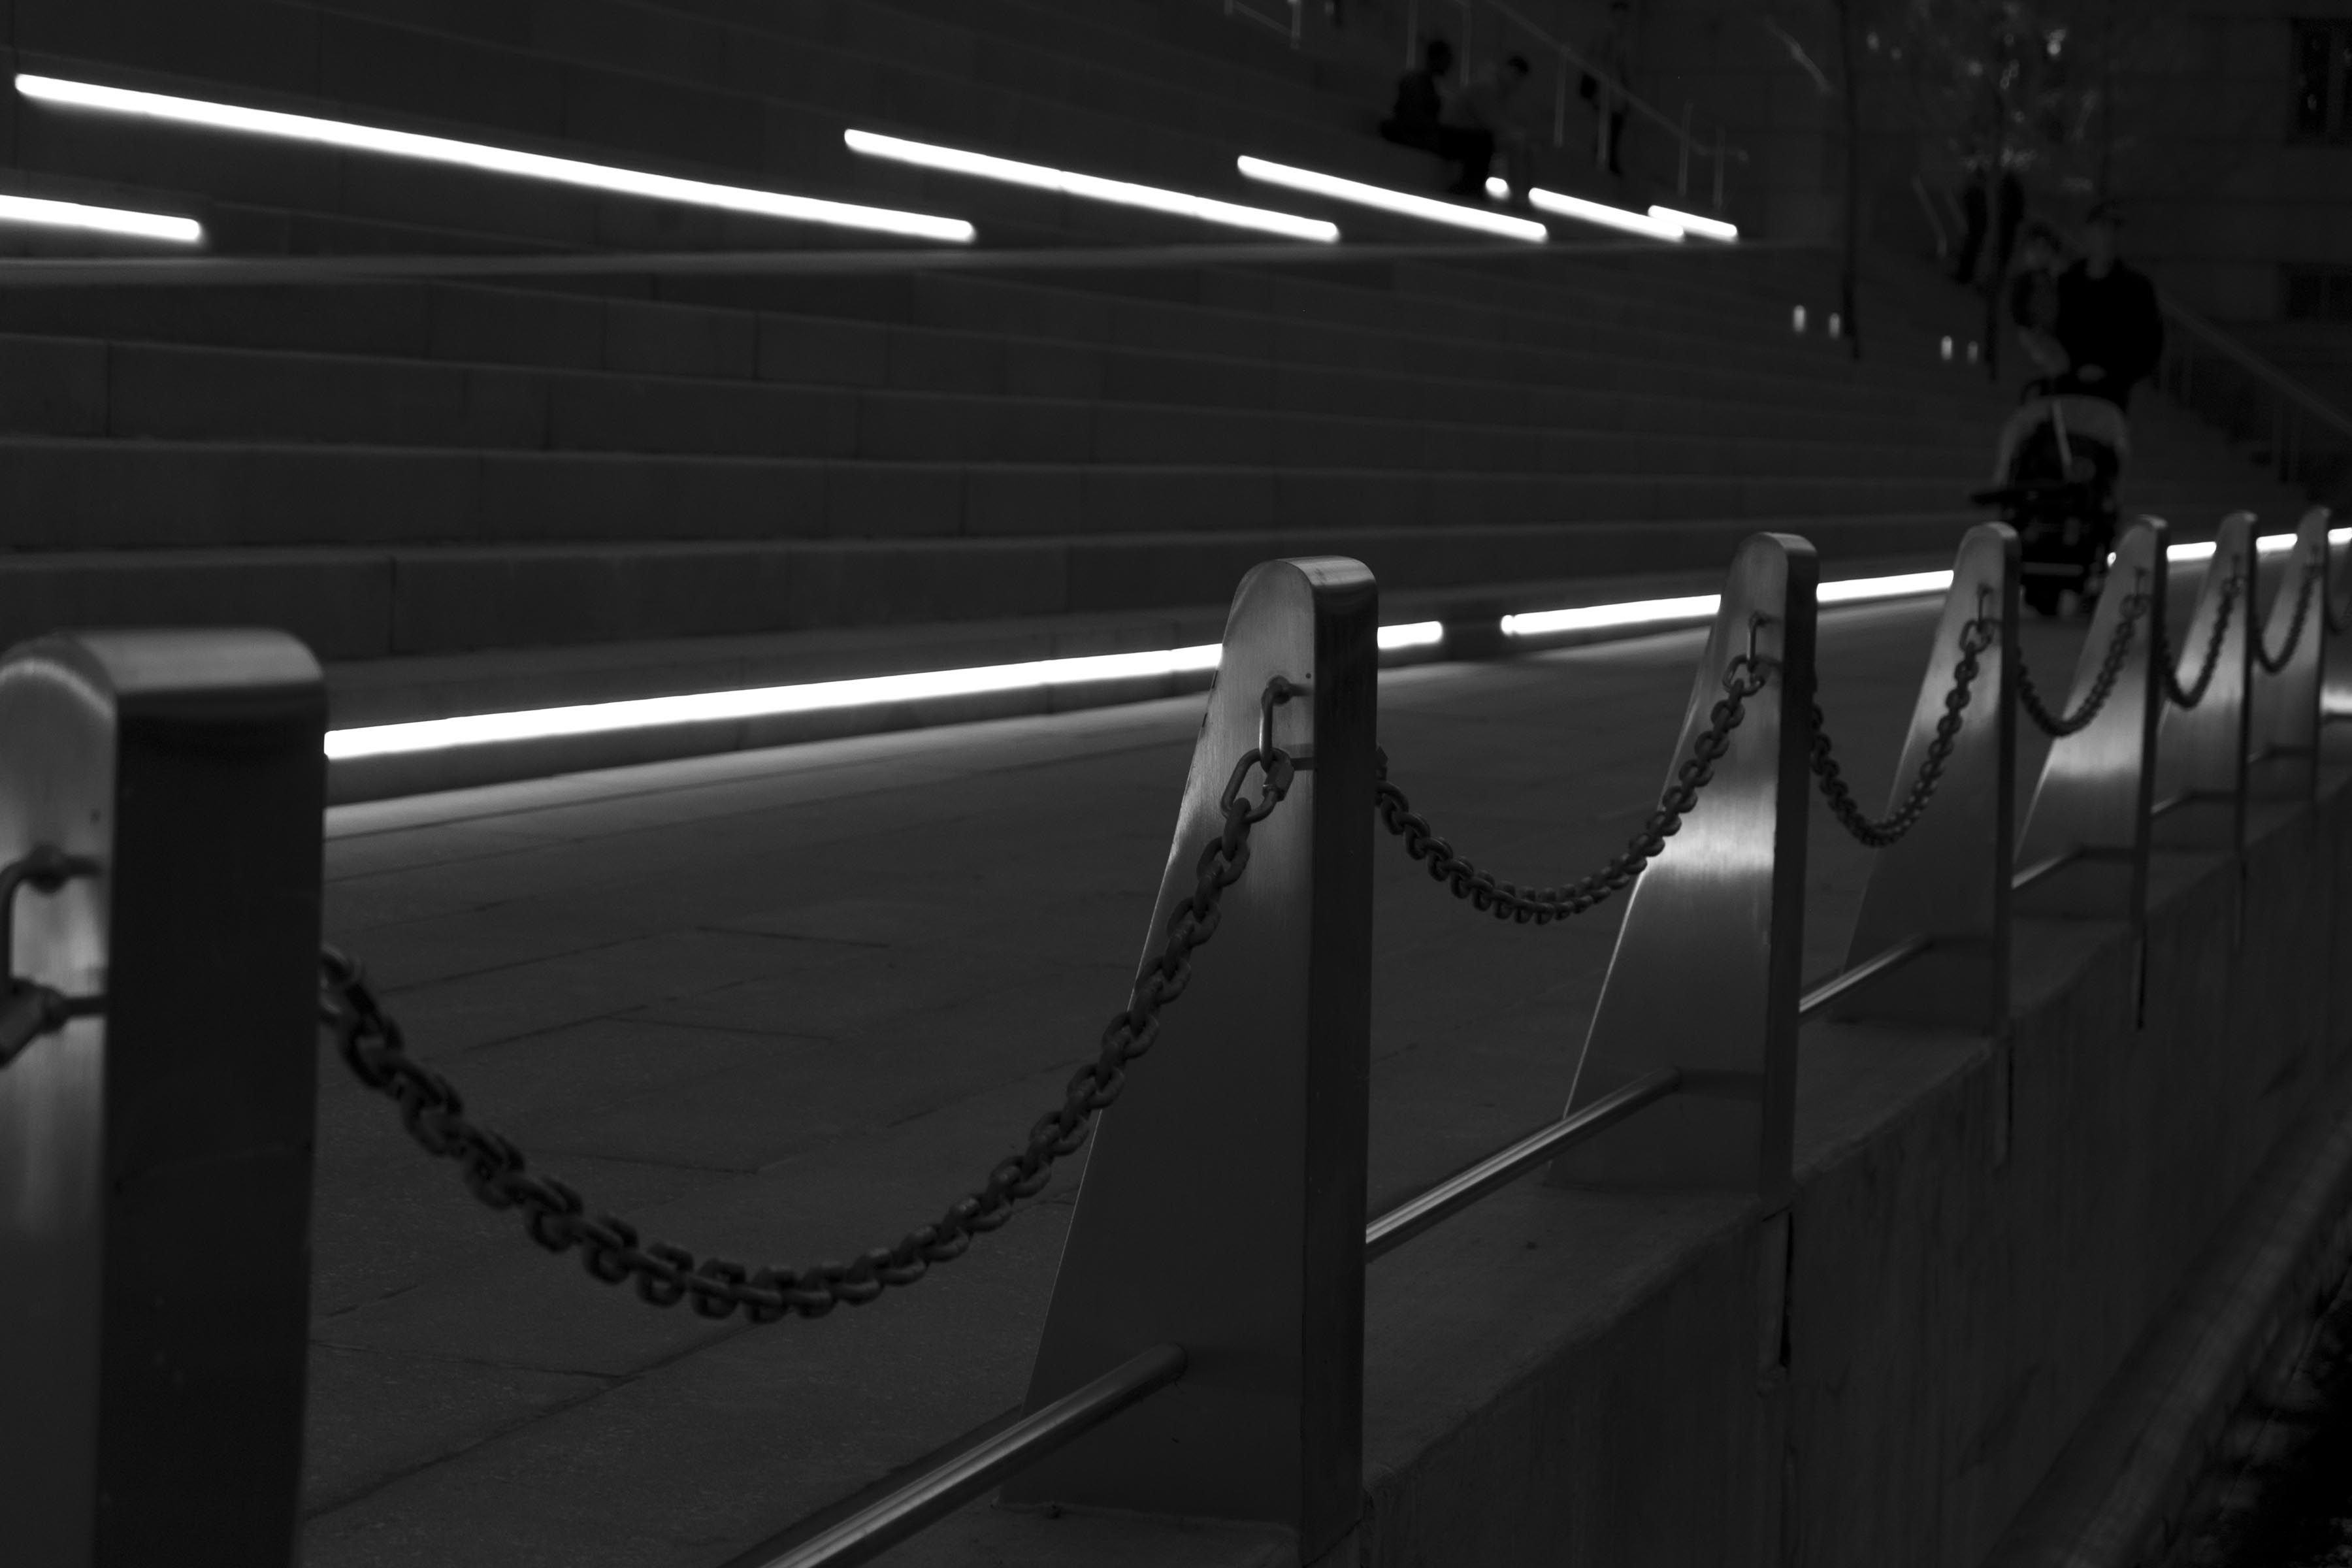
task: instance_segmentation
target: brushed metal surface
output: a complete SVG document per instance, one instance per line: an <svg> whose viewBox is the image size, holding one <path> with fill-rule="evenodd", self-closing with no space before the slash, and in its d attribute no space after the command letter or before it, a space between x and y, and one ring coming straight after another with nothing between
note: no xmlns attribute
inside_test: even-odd
<svg viewBox="0 0 2352 1568"><path fill-rule="evenodd" d="M1007 1485L1008 1503L1052 1502L1286 1524L1297 1531L1303 1559L1327 1549L1352 1526L1361 1503L1361 1388L1377 590L1369 572L1354 561L1326 558L1265 563L1236 593L1145 952L1156 952L1171 909L1192 891L1196 858L1221 825L1216 801L1235 762L1258 742L1261 691L1275 675L1311 685L1311 697L1276 709L1277 743L1314 754L1286 802L1253 833L1247 873L1227 891L1215 940L1195 956L1193 979L1095 1134L1029 1390L1033 1413L1157 1342L1181 1344L1191 1360L1184 1381Z"/></svg>
<svg viewBox="0 0 2352 1568"><path fill-rule="evenodd" d="M2158 812L2151 840L2158 847L2241 852L2244 837L2253 608L2259 602L2253 515L2241 510L2226 516L2217 531L2215 552L2205 567L2190 617L2171 617L2170 649L2180 685L2191 686L2204 670L2212 631L2228 598L2235 599L2210 682L2195 707L2184 708L2167 698L2159 704L2154 790L2157 803L2179 803Z"/></svg>
<svg viewBox="0 0 2352 1568"><path fill-rule="evenodd" d="M961 1453L869 1506L766 1562L761 1568L847 1568L871 1560L981 1495L998 1481L1076 1441L1183 1376L1187 1357L1180 1346L1162 1344L1152 1347Z"/></svg>
<svg viewBox="0 0 2352 1568"><path fill-rule="evenodd" d="M2016 867L2021 871L2063 863L2020 892L2014 908L2054 914L2126 919L2137 927L2145 909L2153 770L2145 764L2153 756L2160 691L2154 679L2152 618L2160 612L2170 531L2163 521L2149 516L2125 529L2068 690L2066 710L2075 712L2093 685L2131 593L2150 595L2148 613L2139 623L2116 684L2098 716L2080 731L2052 742L2017 847ZM2053 689L2045 671L2042 689Z"/></svg>
<svg viewBox="0 0 2352 1568"><path fill-rule="evenodd" d="M2331 513L2325 508L2311 508L2299 519L2293 550L2263 578L2275 579L2263 621L2263 647L2273 657L2285 647L2308 583L2311 595L2301 631L2282 668L2273 673L2257 664L2252 673L2250 701L2250 787L2263 797L2310 799L2316 792L2323 675L2328 657L2326 606Z"/></svg>
<svg viewBox="0 0 2352 1568"><path fill-rule="evenodd" d="M269 631L61 635L19 647L0 662L0 858L47 843L99 861L100 875L17 900L14 942L16 971L72 994L104 994L107 1013L35 1041L0 1077L0 1553L11 1562L114 1567L165 1562L285 1563L292 1557L302 1437L325 705L319 668L298 642Z"/></svg>
<svg viewBox="0 0 2352 1568"><path fill-rule="evenodd" d="M2321 700L2323 723L2352 719L2352 635L2330 632L2324 644ZM2352 565L2346 564L2346 557L2352 557L2352 550L2332 544L2328 547L2329 574L2326 584L2330 617L2338 627L2352 625ZM2319 509L2329 522L2334 519Z"/></svg>
<svg viewBox="0 0 2352 1568"><path fill-rule="evenodd" d="M1664 1068L1682 1071L1681 1091L1554 1162L1552 1184L1749 1191L1777 1204L1789 1189L1810 773L1806 708L1812 688L1818 562L1810 544L1795 536L1764 533L1745 540L1733 560L1668 772L1679 766L1718 700L1728 661L1751 648L1769 661L1770 679L1754 697L1695 808L1635 884L1569 1098L1570 1115Z"/></svg>
<svg viewBox="0 0 2352 1568"><path fill-rule="evenodd" d="M1997 621L2000 634L1978 659L1979 670L1939 785L1923 816L1901 840L1877 852L1847 952L1848 971L1906 943L1925 939L1926 949L1877 981L1850 988L1827 1009L1833 1018L1878 1019L1995 1033L2006 1025L2011 868L2013 860L2016 717L2009 689L2019 602L2020 545L2014 531L1999 522L1970 529L1960 546L1890 794L1890 810L1898 805L1927 753L1962 656L1961 637L1980 617Z"/></svg>

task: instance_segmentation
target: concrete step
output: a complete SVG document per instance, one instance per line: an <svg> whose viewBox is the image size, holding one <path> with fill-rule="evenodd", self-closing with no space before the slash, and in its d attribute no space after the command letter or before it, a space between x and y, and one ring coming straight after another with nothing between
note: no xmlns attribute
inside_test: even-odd
<svg viewBox="0 0 2352 1568"><path fill-rule="evenodd" d="M1198 530L1538 523L1630 517L1666 520L1923 510L1956 504L1965 477L1725 477L1627 472L1572 474L1245 467L895 462L209 442L88 440L0 437L0 547L20 550L446 542L1009 537Z"/></svg>
<svg viewBox="0 0 2352 1568"><path fill-rule="evenodd" d="M1587 522L1509 524L1461 519L1443 528L1359 517L1337 524L987 539L794 540L765 536L737 542L446 545L394 542L376 530L367 543L319 547L209 547L0 552L0 638L9 643L61 627L109 625L275 625L299 636L325 659L346 660L832 628L973 623L1023 616L1135 612L1215 603L1252 564L1278 556L1338 552L1367 562L1389 591L1698 568L1715 572L1738 541L1762 528L1801 532L1822 547L1860 557L1948 551L1974 517L1948 510L1906 513L1664 519L1637 515Z"/></svg>
<svg viewBox="0 0 2352 1568"><path fill-rule="evenodd" d="M1939 401L1860 384L1853 367L1829 363L1830 382L1660 361L1477 344L1339 328L1268 329L1265 319L1226 312L1214 331L1186 330L1194 316L1172 308L1095 309L1095 323L1072 322L1071 295L1032 285L1002 285L968 309L969 290L938 295L862 279L833 289L813 284L794 314L587 292L451 284L341 286L333 289L56 289L0 294L0 330L737 379L921 379L918 367L934 367L954 390L985 390L1010 384L1061 391L1118 380L1149 401L1191 401L1202 375L1218 382L1211 397L1228 398L1235 373L1265 384L1268 363L1349 374L1559 389L1878 418L1933 418L1948 414ZM844 297L870 307L862 318L825 315Z"/></svg>
<svg viewBox="0 0 2352 1568"><path fill-rule="evenodd" d="M1905 473L1928 461L1962 472L1974 452L1924 426L1884 426L1862 436L1840 422L1816 420L1811 432L1719 435L1691 420L1686 405L1657 429L1470 422L1435 398L1415 417L1398 418L1111 400L905 392L698 380L51 339L0 338L0 434L198 441L261 441L934 461L1220 464L1549 472L1632 470L1744 476Z"/></svg>

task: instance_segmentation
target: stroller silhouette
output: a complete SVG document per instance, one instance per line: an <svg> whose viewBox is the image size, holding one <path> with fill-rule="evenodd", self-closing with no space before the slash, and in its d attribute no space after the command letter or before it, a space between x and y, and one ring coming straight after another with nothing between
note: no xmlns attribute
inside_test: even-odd
<svg viewBox="0 0 2352 1568"><path fill-rule="evenodd" d="M1994 469L1995 486L1971 493L1972 502L1999 507L2000 518L2020 532L2023 598L2045 616L2091 606L2103 586L2118 517L2114 489L2123 462L2129 455L2129 426L2123 410L2108 400L2061 390L2051 381L2031 382L2000 434Z"/></svg>

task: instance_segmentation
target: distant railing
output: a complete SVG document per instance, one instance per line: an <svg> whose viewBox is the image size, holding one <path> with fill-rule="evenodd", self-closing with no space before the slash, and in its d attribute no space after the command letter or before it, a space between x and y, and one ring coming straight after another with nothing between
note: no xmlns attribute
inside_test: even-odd
<svg viewBox="0 0 2352 1568"><path fill-rule="evenodd" d="M1229 18L1236 18L1257 25L1287 38L1294 48L1298 47L1303 38L1304 0L1287 0L1286 16L1272 15L1244 0L1223 0L1223 13Z"/></svg>
<svg viewBox="0 0 2352 1568"><path fill-rule="evenodd" d="M2315 499L2341 505L2352 490L2352 417L2231 334L2168 293L2158 298L2169 330L2158 374L2159 384L2173 399L2250 447L2281 482L2298 486Z"/></svg>
<svg viewBox="0 0 2352 1568"><path fill-rule="evenodd" d="M1750 162L1748 150L1731 143L1720 121L1706 132L1697 128L1696 105L1686 99L1677 116L1650 100L1505 0L1426 0L1433 15L1440 5L1457 17L1461 35L1456 51L1463 83L1469 83L1476 58L1522 51L1543 58L1554 66L1551 142L1556 149L1569 146L1570 105L1583 81L1590 79L1598 102L1622 106L1626 111L1668 134L1675 150L1674 182L1679 198L1691 198L1695 163L1704 166L1713 210L1721 213L1727 201L1727 165ZM1407 70L1421 63L1425 16L1423 0L1403 0L1399 16L1401 58ZM1224 0L1227 14L1299 37L1305 10L1299 0L1292 0L1287 26L1236 0ZM1361 26L1368 11L1360 0L1350 0L1344 14L1349 30ZM1596 157L1605 150L1596 138Z"/></svg>

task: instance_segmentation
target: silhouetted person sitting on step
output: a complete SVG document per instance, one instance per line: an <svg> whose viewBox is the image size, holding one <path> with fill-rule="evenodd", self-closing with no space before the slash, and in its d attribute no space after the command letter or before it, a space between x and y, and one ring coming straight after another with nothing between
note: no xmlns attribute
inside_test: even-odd
<svg viewBox="0 0 2352 1568"><path fill-rule="evenodd" d="M1445 78L1454 66L1454 55L1451 46L1443 38L1433 38L1425 44L1423 67L1405 73L1399 80L1392 114L1379 126L1381 136L1395 143L1433 153L1440 150Z"/></svg>

